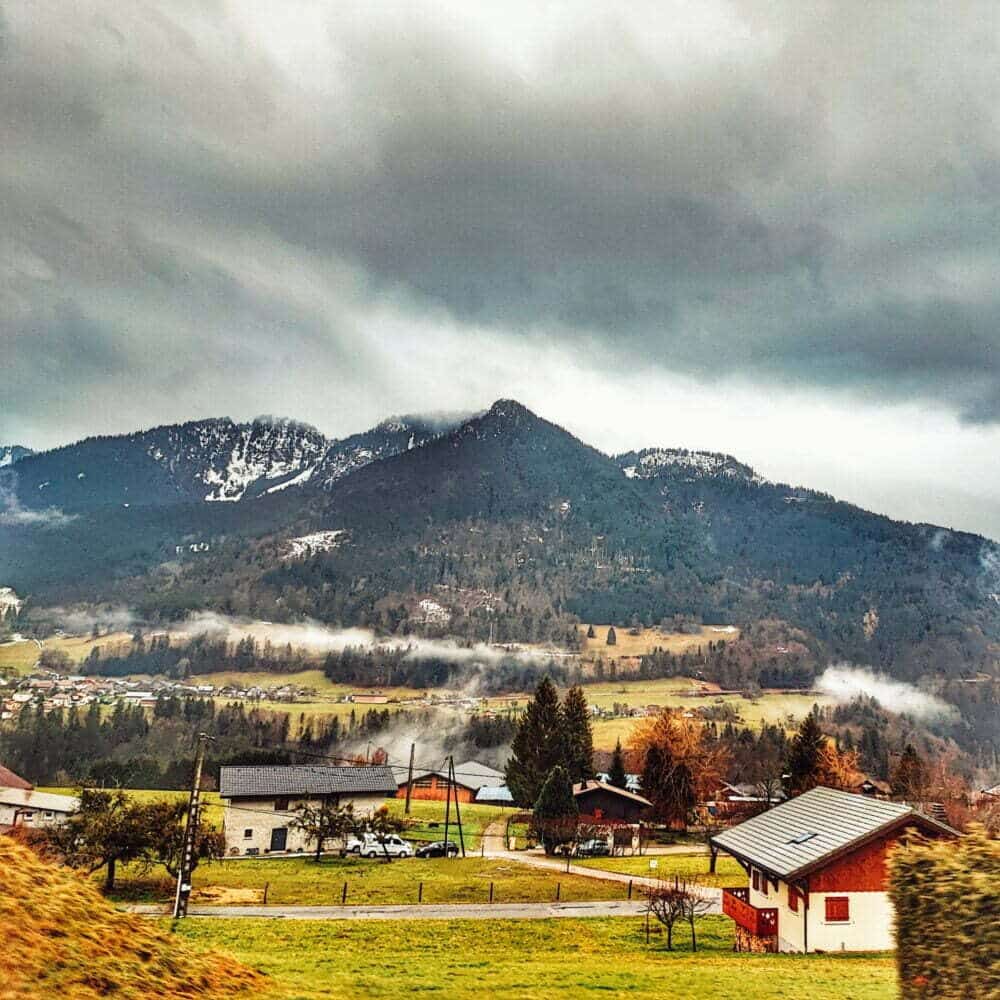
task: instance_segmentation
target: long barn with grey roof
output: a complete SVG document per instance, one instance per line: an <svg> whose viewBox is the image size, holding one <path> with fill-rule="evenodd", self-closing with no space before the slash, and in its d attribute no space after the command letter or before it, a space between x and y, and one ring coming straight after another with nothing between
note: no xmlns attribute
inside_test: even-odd
<svg viewBox="0 0 1000 1000"><path fill-rule="evenodd" d="M736 921L737 946L747 950L802 951L829 950L874 950L892 947L892 909L886 892L888 852L914 829L927 836L957 836L954 829L906 805L821 787L813 789L712 837L712 853L723 851L736 859L748 873L749 885L723 890L723 911Z"/></svg>
<svg viewBox="0 0 1000 1000"><path fill-rule="evenodd" d="M397 790L391 767L383 765L334 766L311 765L287 766L243 766L223 767L220 771L219 791L225 805L224 827L227 853L234 856L307 851L311 848L306 836L294 823L297 808L304 803L315 805L326 802L352 806L356 816L371 813Z"/></svg>

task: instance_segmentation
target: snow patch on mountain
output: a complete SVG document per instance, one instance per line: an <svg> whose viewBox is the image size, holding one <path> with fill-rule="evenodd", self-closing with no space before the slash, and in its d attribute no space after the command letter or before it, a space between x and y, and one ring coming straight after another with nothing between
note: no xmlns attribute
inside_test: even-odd
<svg viewBox="0 0 1000 1000"><path fill-rule="evenodd" d="M651 479L665 471L686 474L692 478L715 477L721 476L742 480L750 484L762 485L769 482L750 467L725 454L681 449L648 449L618 457L625 476L631 479Z"/></svg>
<svg viewBox="0 0 1000 1000"><path fill-rule="evenodd" d="M315 532L290 539L286 557L292 559L301 558L321 552L329 551L339 546L346 538L347 532L342 529Z"/></svg>

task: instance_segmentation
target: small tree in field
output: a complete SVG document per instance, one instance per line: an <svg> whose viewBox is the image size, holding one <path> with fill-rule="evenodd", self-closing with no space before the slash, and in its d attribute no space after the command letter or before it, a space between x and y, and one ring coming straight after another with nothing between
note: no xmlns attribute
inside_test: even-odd
<svg viewBox="0 0 1000 1000"><path fill-rule="evenodd" d="M588 626L586 634L587 638L591 639L595 638L595 631L592 624Z"/></svg>
<svg viewBox="0 0 1000 1000"><path fill-rule="evenodd" d="M176 878L180 868L183 853L184 837L188 805L186 801L164 799L141 805L141 813L146 832L147 844L145 854L149 863L162 863L170 876ZM221 830L214 829L205 824L202 809L198 816L191 867L192 871L203 860L219 860L225 855L225 837Z"/></svg>
<svg viewBox="0 0 1000 1000"><path fill-rule="evenodd" d="M607 633L606 644L610 646L616 645L617 639L615 630L613 626L609 626L608 632Z"/></svg>
<svg viewBox="0 0 1000 1000"><path fill-rule="evenodd" d="M106 873L104 889L107 893L114 889L117 864L141 859L149 847L149 833L144 810L121 790L108 791L83 788L80 793L80 806L65 822L49 829L46 834L51 844L64 858L68 865L92 873L104 868Z"/></svg>
<svg viewBox="0 0 1000 1000"><path fill-rule="evenodd" d="M537 835L541 840L546 854L551 855L557 847L575 840L579 812L567 771L561 766L556 766L549 772L535 803L533 813L533 826Z"/></svg>
<svg viewBox="0 0 1000 1000"><path fill-rule="evenodd" d="M650 890L647 902L647 909L667 930L667 949L672 951L674 926L680 921L686 921L690 925L692 951L697 951L696 918L709 912L713 904L713 899L699 892L696 885L684 884L676 887L667 885Z"/></svg>
<svg viewBox="0 0 1000 1000"><path fill-rule="evenodd" d="M653 916L666 928L667 936L667 950L673 950L673 930L676 923L686 918L685 890L668 886L662 886L649 891L647 899L647 912Z"/></svg>
<svg viewBox="0 0 1000 1000"><path fill-rule="evenodd" d="M302 802L296 810L296 816L291 822L291 826L302 831L307 841L315 844L314 861L319 862L326 843L331 840L343 840L356 830L358 824L353 813L353 804L341 806L332 801L326 800L317 805Z"/></svg>

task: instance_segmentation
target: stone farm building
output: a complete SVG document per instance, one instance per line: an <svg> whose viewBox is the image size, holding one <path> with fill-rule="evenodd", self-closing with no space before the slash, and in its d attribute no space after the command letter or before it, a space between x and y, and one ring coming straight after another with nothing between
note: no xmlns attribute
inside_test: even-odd
<svg viewBox="0 0 1000 1000"><path fill-rule="evenodd" d="M294 827L295 809L302 803L320 804L325 801L345 806L352 803L356 817L370 814L397 790L391 767L383 765L355 766L245 766L223 767L220 771L219 792L225 806L224 827L227 855L262 855L271 852L308 851L310 847L305 834Z"/></svg>
<svg viewBox="0 0 1000 1000"><path fill-rule="evenodd" d="M905 804L819 787L778 805L711 838L712 851L729 853L748 872L748 886L723 890L723 912L735 921L737 950L789 952L885 950L894 947L894 914L887 892L887 854L914 830L926 836L957 836L955 830Z"/></svg>
<svg viewBox="0 0 1000 1000"><path fill-rule="evenodd" d="M40 828L54 826L64 822L69 815L79 808L79 799L71 796L40 792L30 787L26 789L19 787L0 786L0 828L15 827L25 827Z"/></svg>
<svg viewBox="0 0 1000 1000"><path fill-rule="evenodd" d="M480 763L471 760L455 766L454 796L461 803L482 802L499 805L512 805L512 798L506 788L505 773ZM411 792L411 800L422 800L445 801L448 795L449 780L447 766L440 769L422 769L414 771ZM398 766L393 768L397 784L397 798L405 798L408 784L408 767Z"/></svg>

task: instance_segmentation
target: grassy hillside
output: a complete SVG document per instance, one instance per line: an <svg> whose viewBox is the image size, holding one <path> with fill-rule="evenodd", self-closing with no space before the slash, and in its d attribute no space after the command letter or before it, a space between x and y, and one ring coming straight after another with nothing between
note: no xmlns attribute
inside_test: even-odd
<svg viewBox="0 0 1000 1000"><path fill-rule="evenodd" d="M371 1000L396 1000L400 997L442 996L452 1000L481 1000L486 993L516 1000L564 1000L592 996L627 997L639 1000L729 1000L894 1000L898 996L893 959L887 955L751 955L732 952L732 922L715 916L699 921L699 951L666 951L658 933L647 947L641 918L534 921L391 921L367 923L242 920L185 921L180 928L181 936L202 946L222 948L273 976L275 990L268 996L309 1000L362 996ZM679 934L680 950L687 946L683 935Z"/></svg>
<svg viewBox="0 0 1000 1000"><path fill-rule="evenodd" d="M85 879L70 871L42 861L36 854L5 836L0 836L0 869L3 873L4 891L0 895L0 923L5 933L0 955L0 995L6 1000L70 1000L93 1000L110 995L126 1000L199 996L203 1000L218 1000L239 995L256 995L264 978L224 956L202 954L200 949L178 941L147 920L115 911Z"/></svg>

